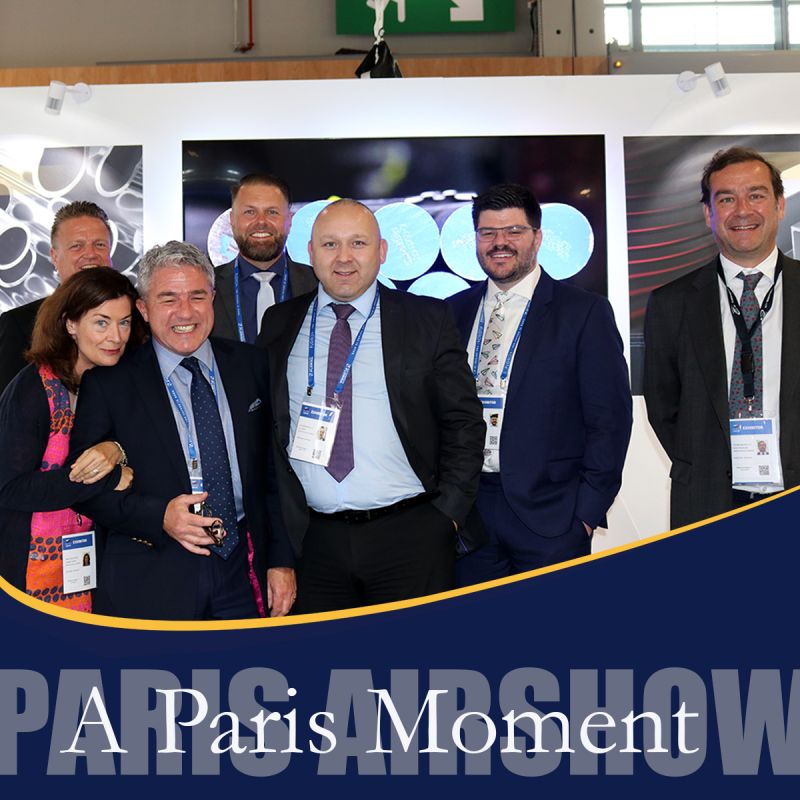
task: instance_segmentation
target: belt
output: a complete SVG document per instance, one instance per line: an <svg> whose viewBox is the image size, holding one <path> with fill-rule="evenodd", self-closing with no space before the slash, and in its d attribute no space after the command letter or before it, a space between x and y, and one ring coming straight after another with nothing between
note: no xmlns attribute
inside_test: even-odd
<svg viewBox="0 0 800 800"><path fill-rule="evenodd" d="M360 524L382 518L406 509L426 503L435 498L439 492L426 492L390 505L374 509L359 510L349 509L331 513L322 513L310 508L309 509L310 514L318 518L338 521L350 524Z"/></svg>
<svg viewBox="0 0 800 800"><path fill-rule="evenodd" d="M733 489L732 492L734 505L737 507L748 504L767 498L779 493L781 490L778 491L765 493L755 492Z"/></svg>

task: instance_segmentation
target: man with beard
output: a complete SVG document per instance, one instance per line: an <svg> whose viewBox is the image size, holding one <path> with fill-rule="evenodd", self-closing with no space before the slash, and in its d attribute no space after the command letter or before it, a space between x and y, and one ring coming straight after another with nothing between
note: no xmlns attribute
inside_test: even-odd
<svg viewBox="0 0 800 800"><path fill-rule="evenodd" d="M459 560L456 573L461 586L538 568L590 553L593 529L606 524L606 515L619 489L632 423L632 404L623 346L607 299L550 278L536 261L542 240L541 209L531 190L517 184L496 185L475 198L473 205L477 257L488 279L450 299L463 338L487 421L487 441L476 509L489 531L490 543Z"/></svg>
<svg viewBox="0 0 800 800"><path fill-rule="evenodd" d="M291 227L290 192L288 185L279 177L267 174L249 174L231 188L232 204L230 219L232 232L239 249L237 259L216 268L215 327L213 333L218 337L254 343L259 332L263 315L268 307L314 289L318 284L311 268L291 262L285 251L285 244Z"/></svg>

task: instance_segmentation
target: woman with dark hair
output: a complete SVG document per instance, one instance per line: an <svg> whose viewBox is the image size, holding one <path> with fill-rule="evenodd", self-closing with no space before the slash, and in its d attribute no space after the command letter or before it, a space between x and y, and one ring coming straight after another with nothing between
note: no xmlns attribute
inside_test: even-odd
<svg viewBox="0 0 800 800"><path fill-rule="evenodd" d="M69 472L62 467L67 457L77 395L83 373L96 366L112 366L118 362L128 344L139 344L144 337L144 323L135 306L138 294L128 278L108 267L81 271L69 278L43 303L37 315L31 347L25 356L31 363L19 372L0 398L0 574L14 586L41 600L77 610L91 611L90 591L64 591L62 536L92 530L92 522L71 510L69 506L108 490L125 490L134 478L121 447L113 442L103 442L81 454Z"/></svg>

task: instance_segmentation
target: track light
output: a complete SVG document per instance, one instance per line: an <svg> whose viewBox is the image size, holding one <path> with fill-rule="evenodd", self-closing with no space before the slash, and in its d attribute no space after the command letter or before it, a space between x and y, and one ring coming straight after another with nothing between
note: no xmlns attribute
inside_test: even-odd
<svg viewBox="0 0 800 800"><path fill-rule="evenodd" d="M85 83L80 82L70 87L63 82L54 80L50 82L45 107L46 113L57 115L61 114L65 96L68 92L73 95L76 103L82 103L86 102L90 99L92 94L91 87Z"/></svg>
<svg viewBox="0 0 800 800"><path fill-rule="evenodd" d="M730 94L731 90L730 84L728 80L721 62L714 62L706 67L704 72L715 96L720 97ZM687 92L694 90L701 75L690 70L681 72L677 78L677 84L682 91Z"/></svg>

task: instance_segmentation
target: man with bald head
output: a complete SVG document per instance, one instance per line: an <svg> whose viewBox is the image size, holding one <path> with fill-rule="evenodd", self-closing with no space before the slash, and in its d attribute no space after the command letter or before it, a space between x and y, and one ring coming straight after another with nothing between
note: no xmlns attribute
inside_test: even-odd
<svg viewBox="0 0 800 800"><path fill-rule="evenodd" d="M52 227L50 257L59 281L63 282L78 270L99 266L111 267L112 235L106 212L94 203L87 201L76 201L63 207L56 213ZM0 394L25 364L23 353L29 348L36 315L44 299L40 299L5 312L0 317Z"/></svg>
<svg viewBox="0 0 800 800"><path fill-rule="evenodd" d="M318 215L308 250L319 289L268 309L258 344L268 349L272 381L278 477L284 520L301 553L297 611L317 612L399 600L446 590L454 585L456 543L476 494L482 459L484 424L464 352L450 312L442 301L410 295L378 285L377 276L388 250L373 213L361 203L345 199L330 204Z"/></svg>

